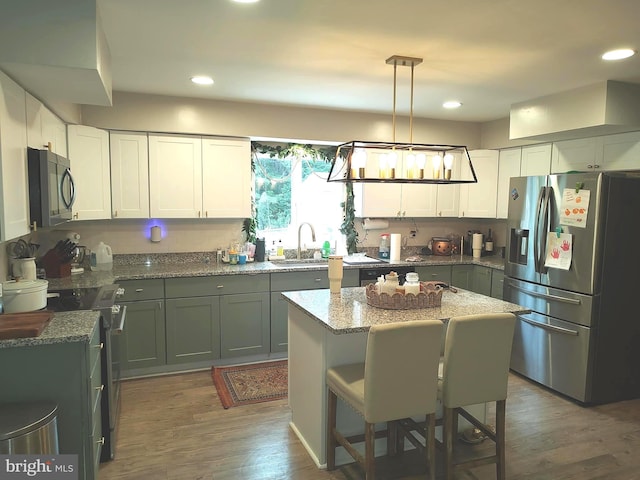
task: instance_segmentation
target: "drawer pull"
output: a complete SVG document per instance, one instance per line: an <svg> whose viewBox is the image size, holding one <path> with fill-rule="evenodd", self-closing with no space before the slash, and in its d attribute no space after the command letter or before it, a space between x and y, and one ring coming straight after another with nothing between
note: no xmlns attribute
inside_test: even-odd
<svg viewBox="0 0 640 480"><path fill-rule="evenodd" d="M139 288L135 289L136 294L137 293L140 293L144 291L144 289L142 288Z"/></svg>
<svg viewBox="0 0 640 480"><path fill-rule="evenodd" d="M217 289L221 289L224 288L224 285L217 285L216 287Z"/></svg>
<svg viewBox="0 0 640 480"><path fill-rule="evenodd" d="M317 283L321 282L323 280L320 278L316 278L314 281Z"/></svg>

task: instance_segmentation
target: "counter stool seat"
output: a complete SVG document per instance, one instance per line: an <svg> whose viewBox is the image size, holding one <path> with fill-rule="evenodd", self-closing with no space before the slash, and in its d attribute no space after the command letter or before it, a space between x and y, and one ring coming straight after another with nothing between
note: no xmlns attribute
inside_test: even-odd
<svg viewBox="0 0 640 480"><path fill-rule="evenodd" d="M506 401L510 359L515 325L515 316L509 313L497 314L471 315L456 317L449 320L445 341L444 356L441 363L438 384L438 396L443 408L443 439L445 480L452 480L454 468L464 467L468 468L481 465L496 463L496 479L504 480L506 473L505 443ZM457 436L458 415L463 416L486 436L495 442L495 455L472 459L465 462L454 464L453 457L454 440ZM496 401L496 423L495 432L466 411L463 407Z"/></svg>
<svg viewBox="0 0 640 480"><path fill-rule="evenodd" d="M440 344L443 325L439 320L425 320L373 326L369 330L364 363L346 365L329 368L326 374L326 381L328 388L327 455L327 470L335 469L335 450L339 444L365 469L366 480L375 480L375 461L374 444L376 436L387 435L387 453L393 453L397 450L398 439L394 421L413 416L426 415L431 428L427 439L427 465L432 479L435 472L434 452L435 438L435 413L437 398L437 372L440 354ZM365 418L364 456L357 451L353 444L362 440L362 435L346 437L338 431L336 424L337 402L338 396ZM375 433L375 424L386 422L386 430Z"/></svg>

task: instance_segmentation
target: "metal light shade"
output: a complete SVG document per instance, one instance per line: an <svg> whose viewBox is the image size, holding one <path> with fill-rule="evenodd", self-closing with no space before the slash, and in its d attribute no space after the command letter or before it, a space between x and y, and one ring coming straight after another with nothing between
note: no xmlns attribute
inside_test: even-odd
<svg viewBox="0 0 640 480"><path fill-rule="evenodd" d="M397 183L434 184L448 184L477 183L477 178L466 146L402 143L352 141L338 146L327 181L334 182ZM396 159L392 166L387 158L395 155ZM463 168L467 164L467 169Z"/></svg>
<svg viewBox="0 0 640 480"><path fill-rule="evenodd" d="M395 55L386 59L386 63L394 66L393 117L393 142L374 142L352 141L338 146L327 181L385 183L451 184L462 183L477 183L476 175L466 146L427 144L413 144L413 102L414 68L422 62L421 58ZM397 66L409 66L411 70L411 105L409 129L409 143L396 143L396 108Z"/></svg>

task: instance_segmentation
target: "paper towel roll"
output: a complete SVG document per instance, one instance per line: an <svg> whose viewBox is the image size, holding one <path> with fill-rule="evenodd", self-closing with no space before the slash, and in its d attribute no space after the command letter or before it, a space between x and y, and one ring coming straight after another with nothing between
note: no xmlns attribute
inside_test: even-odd
<svg viewBox="0 0 640 480"><path fill-rule="evenodd" d="M483 234L479 233L474 233L472 239L472 249L482 249L483 245L482 246L483 240Z"/></svg>
<svg viewBox="0 0 640 480"><path fill-rule="evenodd" d="M401 234L391 234L390 243L390 261L399 261L401 256Z"/></svg>
<svg viewBox="0 0 640 480"><path fill-rule="evenodd" d="M362 224L364 230L385 229L389 228L389 221L382 219L378 219L364 218Z"/></svg>

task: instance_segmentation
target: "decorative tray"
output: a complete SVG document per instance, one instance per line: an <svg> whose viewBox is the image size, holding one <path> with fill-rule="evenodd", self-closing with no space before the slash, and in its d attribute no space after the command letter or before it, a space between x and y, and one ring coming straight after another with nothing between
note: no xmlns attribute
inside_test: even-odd
<svg viewBox="0 0 640 480"><path fill-rule="evenodd" d="M368 284L366 287L367 304L378 308L399 310L408 309L416 309L440 307L444 289L441 282L420 282L420 292L416 295L397 292L392 295L385 293L378 293L375 284Z"/></svg>

